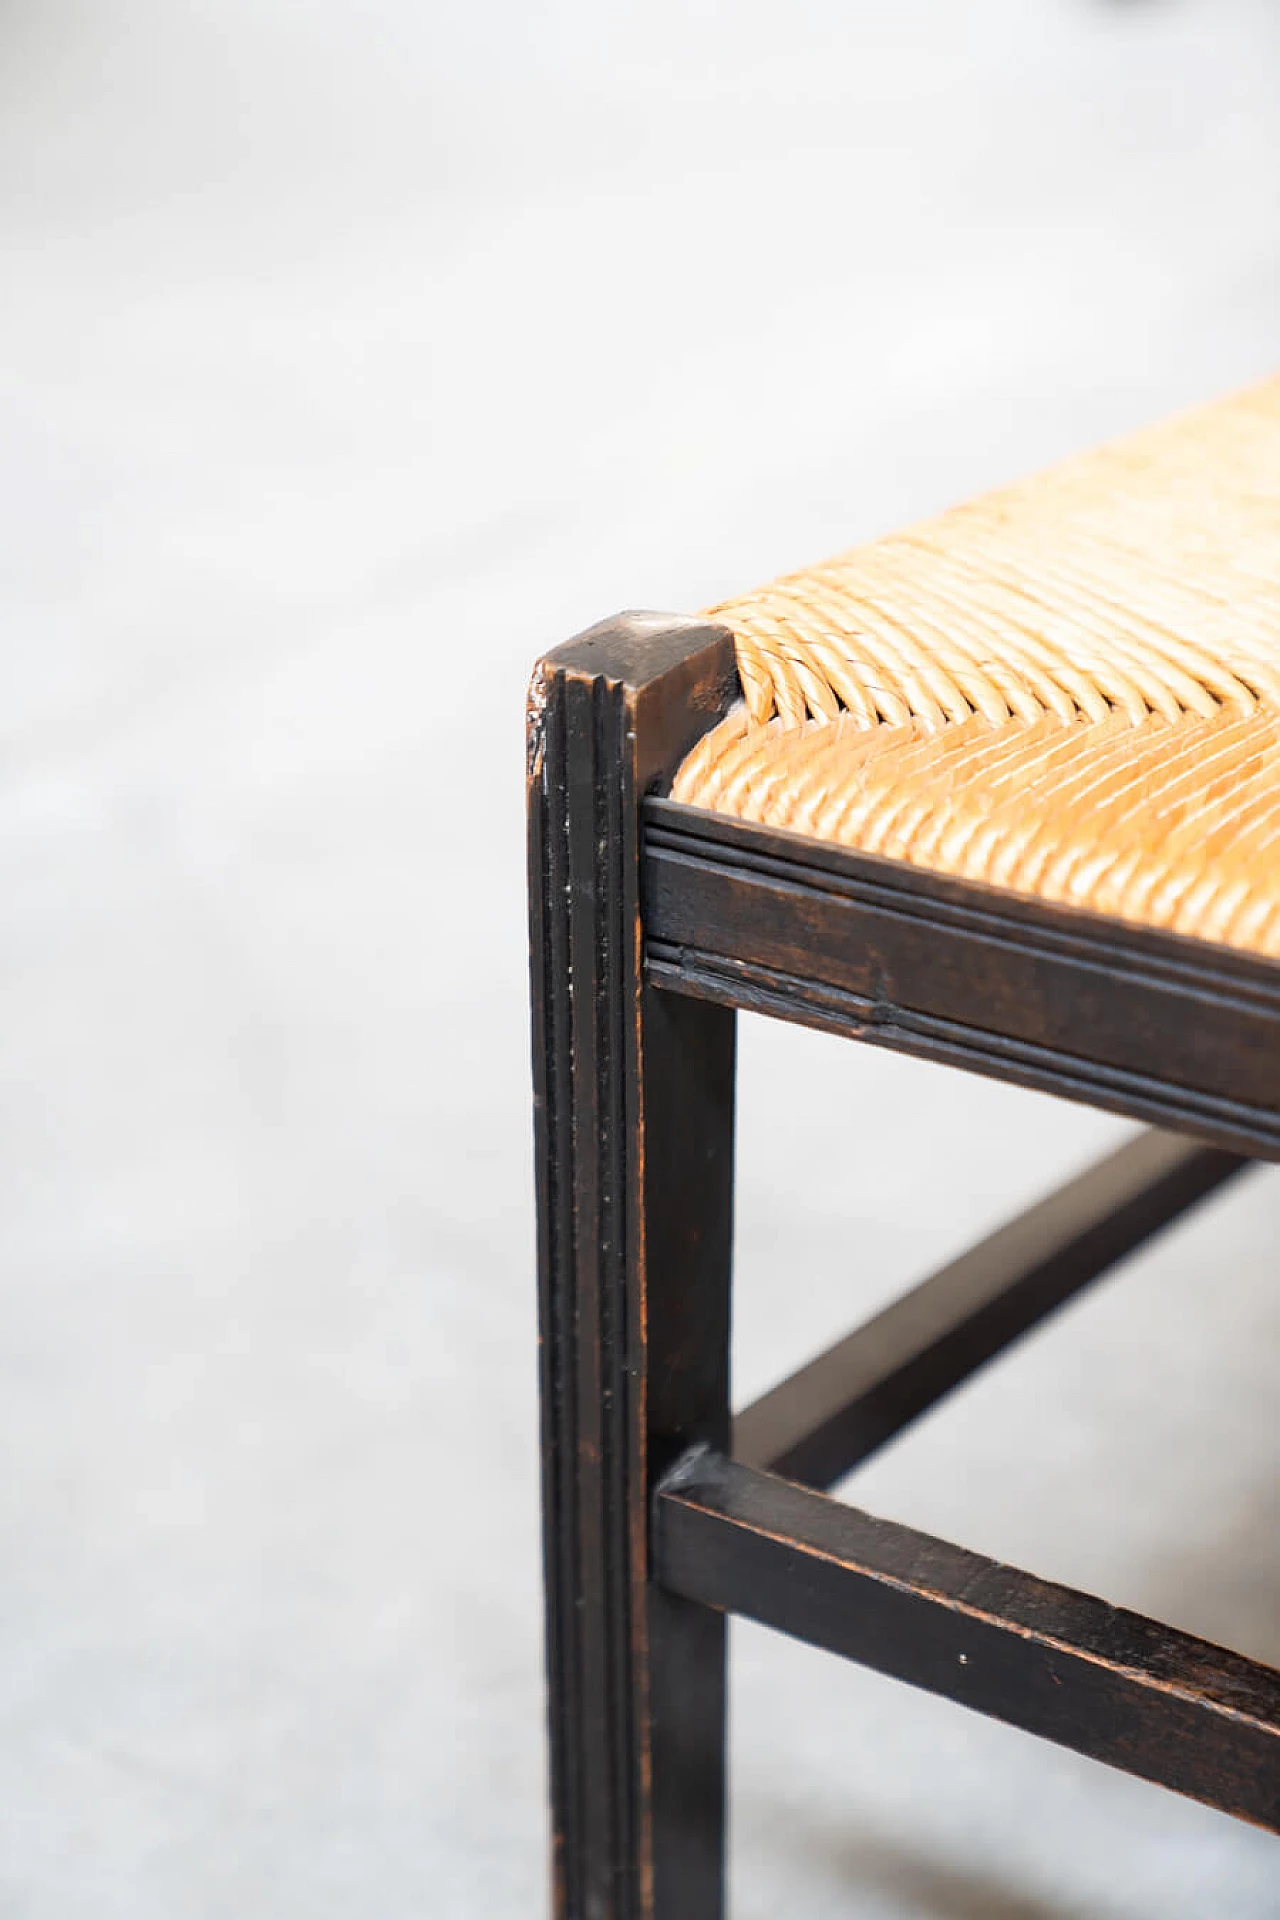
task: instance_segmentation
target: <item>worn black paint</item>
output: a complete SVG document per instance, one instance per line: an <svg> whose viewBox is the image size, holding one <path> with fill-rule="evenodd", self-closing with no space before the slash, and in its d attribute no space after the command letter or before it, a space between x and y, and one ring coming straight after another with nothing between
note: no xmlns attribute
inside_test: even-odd
<svg viewBox="0 0 1280 1920"><path fill-rule="evenodd" d="M1252 1163L1227 1152L1149 1129L981 1242L757 1400L734 1423L733 1457L813 1487L829 1487L964 1379L1224 1181Z"/></svg>
<svg viewBox="0 0 1280 1920"><path fill-rule="evenodd" d="M844 1033L1184 1131L1253 1157L1280 1158L1280 964L1269 959L1106 918L655 798L645 806L644 888L647 960L652 979L674 990Z"/></svg>
<svg viewBox="0 0 1280 1920"><path fill-rule="evenodd" d="M732 684L732 650L720 629L630 617L592 631L542 662L530 695L530 870L548 1657L555 1912L568 1920L714 1920L721 1907L723 1803L724 1629L719 1616L655 1588L647 1576L647 1506L655 1476L694 1440L724 1444L728 1436L728 1334L734 1029L731 1011L657 993L642 980L638 884L638 802L645 789L667 778Z"/></svg>
<svg viewBox="0 0 1280 1920"><path fill-rule="evenodd" d="M864 1512L700 1448L674 1469L654 1501L655 1554L661 1579L691 1600L732 1611L1264 1826L1280 1831L1280 1672L1187 1634Z"/></svg>
<svg viewBox="0 0 1280 1920"><path fill-rule="evenodd" d="M754 1008L1169 1125L1210 1145L1149 1135L1014 1223L747 1412L737 1438L750 1457L827 1483L1114 1260L1237 1170L1241 1155L1280 1159L1280 966L1256 958L677 806L662 798L683 755L735 694L732 637L707 623L631 614L593 630L540 664L529 697L529 852L554 1908L559 1920L719 1920L723 1899L725 1609L734 1609L1262 1824L1280 1825L1280 1676L1238 1656L853 1510L728 1456L734 1008Z"/></svg>

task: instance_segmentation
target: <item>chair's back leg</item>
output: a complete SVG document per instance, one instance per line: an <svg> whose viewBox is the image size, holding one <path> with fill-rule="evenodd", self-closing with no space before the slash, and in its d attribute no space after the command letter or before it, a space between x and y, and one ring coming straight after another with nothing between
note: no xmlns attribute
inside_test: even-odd
<svg viewBox="0 0 1280 1920"><path fill-rule="evenodd" d="M733 675L729 636L708 626L632 615L588 634L545 660L535 676L530 715L530 857L542 1408L554 1897L558 1920L715 1920L722 1910L725 1640L723 1616L658 1591L649 1581L649 1504L655 1478L691 1442L727 1445L734 1023L731 1011L646 988L642 972L637 808L645 791L665 778L724 702Z"/></svg>

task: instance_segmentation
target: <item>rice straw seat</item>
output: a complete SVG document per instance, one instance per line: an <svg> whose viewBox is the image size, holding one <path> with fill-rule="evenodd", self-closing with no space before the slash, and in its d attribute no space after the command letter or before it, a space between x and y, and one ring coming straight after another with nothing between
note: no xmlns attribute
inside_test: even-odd
<svg viewBox="0 0 1280 1920"><path fill-rule="evenodd" d="M1280 378L1275 378L714 607L708 616L732 631L742 698L683 760L671 791L675 800L942 872L1271 956L1280 955Z"/></svg>

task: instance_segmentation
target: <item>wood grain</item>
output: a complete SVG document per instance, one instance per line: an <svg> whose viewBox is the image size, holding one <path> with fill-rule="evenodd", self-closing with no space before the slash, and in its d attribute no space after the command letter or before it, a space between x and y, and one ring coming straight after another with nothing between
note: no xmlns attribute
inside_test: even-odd
<svg viewBox="0 0 1280 1920"><path fill-rule="evenodd" d="M654 798L645 804L644 890L647 964L652 979L677 991L775 1015L1040 1089L1198 1136L1237 1153L1280 1159L1280 965L1264 958L1048 903Z"/></svg>
<svg viewBox="0 0 1280 1920"><path fill-rule="evenodd" d="M734 1419L733 1458L816 1488L829 1487L964 1380L1163 1228L1251 1163L1224 1151L1149 1129L982 1241L758 1399Z"/></svg>
<svg viewBox="0 0 1280 1920"><path fill-rule="evenodd" d="M659 1578L689 1599L730 1610L1272 1830L1280 1830L1280 1674L1256 1662L1082 1593L1045 1581L699 1448L674 1470L658 1492L653 1517Z"/></svg>
<svg viewBox="0 0 1280 1920"><path fill-rule="evenodd" d="M722 1901L724 1632L720 1616L654 1587L648 1579L647 1507L656 1476L693 1440L727 1441L734 1022L731 1011L659 993L643 982L638 891L638 802L646 788L666 779L692 736L722 701L733 670L726 636L704 625L631 615L594 630L541 662L531 690L529 740L530 893L554 1908L561 1920L714 1920Z"/></svg>

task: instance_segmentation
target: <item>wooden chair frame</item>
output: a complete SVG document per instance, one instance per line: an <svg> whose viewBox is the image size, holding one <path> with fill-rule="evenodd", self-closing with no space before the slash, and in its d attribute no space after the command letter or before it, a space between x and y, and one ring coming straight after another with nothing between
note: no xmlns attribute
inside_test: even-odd
<svg viewBox="0 0 1280 1920"><path fill-rule="evenodd" d="M633 613L595 629L545 658L534 675L529 714L530 889L554 1908L561 1920L715 1920L723 1911L725 1616L734 1611L1280 1832L1280 1673L1232 1652L834 1501L822 1491L1017 1336L1253 1159L1280 1159L1280 970L1273 962L704 813L657 797L694 741L736 695L732 636L707 622ZM731 1420L729 1382L735 1008L755 1009L1150 1121L1152 1129L997 1233Z"/></svg>

